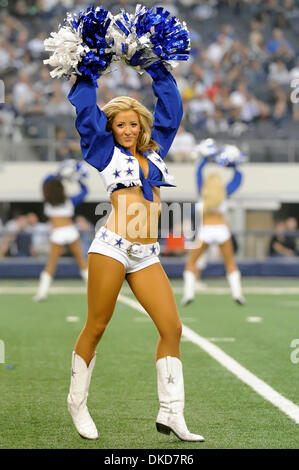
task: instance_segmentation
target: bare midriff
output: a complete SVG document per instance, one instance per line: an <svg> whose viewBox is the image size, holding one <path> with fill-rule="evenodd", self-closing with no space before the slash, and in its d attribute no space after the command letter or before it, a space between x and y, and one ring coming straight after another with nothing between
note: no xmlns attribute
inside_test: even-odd
<svg viewBox="0 0 299 470"><path fill-rule="evenodd" d="M160 189L157 187L152 187L153 195L153 201L149 201L144 198L143 192L141 187L137 186L136 187L124 188L117 190L111 194L110 198L112 206L112 210L105 225L107 229L112 231L129 241L145 244L156 243L158 236L158 226L161 210Z"/></svg>
<svg viewBox="0 0 299 470"><path fill-rule="evenodd" d="M73 223L71 218L69 217L53 217L49 219L52 226L52 228L59 228L72 225Z"/></svg>
<svg viewBox="0 0 299 470"><path fill-rule="evenodd" d="M203 214L203 225L226 225L226 220L225 222L223 215L220 213L212 212L208 212Z"/></svg>

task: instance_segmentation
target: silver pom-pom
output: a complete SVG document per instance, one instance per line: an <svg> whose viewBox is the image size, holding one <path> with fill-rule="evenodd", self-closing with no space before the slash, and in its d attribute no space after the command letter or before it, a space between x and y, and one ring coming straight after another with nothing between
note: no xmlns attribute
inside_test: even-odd
<svg viewBox="0 0 299 470"><path fill-rule="evenodd" d="M50 37L44 41L45 49L46 51L53 52L49 59L44 60L44 63L56 68L50 72L51 78L63 78L61 77L69 78L74 73L78 72L77 67L83 57L89 50L88 46L84 45L80 33L69 26L65 25L60 28L57 32L52 32Z"/></svg>

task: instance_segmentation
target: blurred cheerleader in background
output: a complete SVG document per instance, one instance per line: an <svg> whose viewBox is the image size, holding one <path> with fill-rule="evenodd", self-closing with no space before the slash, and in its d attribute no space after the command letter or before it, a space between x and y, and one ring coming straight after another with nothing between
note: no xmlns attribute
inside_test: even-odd
<svg viewBox="0 0 299 470"><path fill-rule="evenodd" d="M58 261L64 251L65 246L68 246L78 265L81 277L87 284L88 275L87 264L81 246L79 231L74 224L72 219L75 212L75 207L82 203L88 192L88 189L85 182L87 175L84 164L75 162L74 160L66 160L61 166L57 174L50 174L43 180L42 187L43 195L45 203L44 208L44 213L49 219L51 224L50 245L50 250L47 264L40 275L38 290L36 295L33 299L38 302L46 299L48 294L49 288L53 279ZM63 180L76 180L80 186L81 190L77 195L71 197L67 197Z"/></svg>
<svg viewBox="0 0 299 470"><path fill-rule="evenodd" d="M190 252L183 276L184 280L184 292L182 301L182 305L187 305L195 299L196 279L198 272L198 259L205 255L207 248L213 244L217 244L219 248L224 261L227 279L230 287L233 299L240 305L244 304L245 300L242 294L241 281L241 275L234 258L234 250L231 234L224 217L227 210L227 204L226 199L232 195L240 186L242 181L242 175L237 167L237 163L243 159L244 155L236 146L230 145L226 145L222 146L219 153L213 139L207 139L199 144L197 151L202 158L197 168L196 174L198 193L201 199L198 205L198 210L202 211L202 222L198 230L197 239L195 242L195 246ZM234 172L232 180L225 186L221 176L217 173L210 173L204 181L202 171L209 161L215 162L222 166L231 167Z"/></svg>

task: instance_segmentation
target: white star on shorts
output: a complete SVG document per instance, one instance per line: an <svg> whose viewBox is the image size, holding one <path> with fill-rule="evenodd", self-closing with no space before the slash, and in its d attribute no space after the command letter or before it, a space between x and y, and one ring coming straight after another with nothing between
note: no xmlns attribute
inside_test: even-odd
<svg viewBox="0 0 299 470"><path fill-rule="evenodd" d="M168 383L170 383L174 384L174 377L171 376L171 373L168 378L167 376Z"/></svg>

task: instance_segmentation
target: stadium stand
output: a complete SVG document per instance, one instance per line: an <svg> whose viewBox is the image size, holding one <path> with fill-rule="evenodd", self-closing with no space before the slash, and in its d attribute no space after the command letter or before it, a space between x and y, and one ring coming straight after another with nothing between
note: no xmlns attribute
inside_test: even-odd
<svg viewBox="0 0 299 470"><path fill-rule="evenodd" d="M187 165L191 176L193 163L189 149L202 138L212 137L223 143L235 143L248 153L249 164L296 164L299 160L298 124L299 120L299 92L291 86L295 79L299 81L298 36L299 0L207 0L165 0L158 3L147 0L141 3L151 6L161 5L187 22L192 42L191 59L177 67L174 71L184 102L184 117L181 129L167 158L171 165ZM74 109L66 99L71 84L67 81L51 80L48 68L41 63L48 56L45 52L43 42L50 32L56 30L68 11L79 11L89 6L90 0L19 0L13 2L0 0L0 76L5 86L4 100L0 101L0 161L3 168L14 162L26 165L30 162L49 164L69 158L80 159L80 147L74 124ZM247 273L267 273L266 265L262 268L260 263L268 263L268 243L274 232L275 219L292 215L298 217L294 192L289 196L284 194L273 206L257 202L253 210L265 210L270 207L261 225L237 222L233 228L239 240L241 260L249 259ZM127 94L141 100L152 110L153 102L149 76L141 75L128 68L120 67L102 78L99 96L100 105L118 94ZM0 215L3 223L2 254L9 264L16 254L16 240L8 250L3 245L8 223L16 209L24 215L34 211L40 219L38 223L46 226L42 213L41 199L37 196L39 181L35 181L36 193L32 198L23 190L24 197L8 192L8 196L0 201ZM94 194L80 211L90 224L95 225L94 202L102 197ZM114 11L124 8L133 11L136 3L130 0L109 1L103 0L100 4ZM241 199L235 199L239 207L253 209L246 190ZM269 269L283 270L288 262L270 259ZM180 201L195 199L195 193L192 198L178 184ZM171 272L179 274L181 268L174 269L175 260L170 260ZM10 265L1 263L1 270L8 275ZM290 265L290 273L295 272L296 256ZM283 203L294 203L292 208L283 207ZM220 272L211 268L207 275ZM41 256L47 251L44 245L40 251ZM32 228L26 228L25 239ZM31 248L27 253L32 256ZM27 207L34 202L35 206Z"/></svg>

